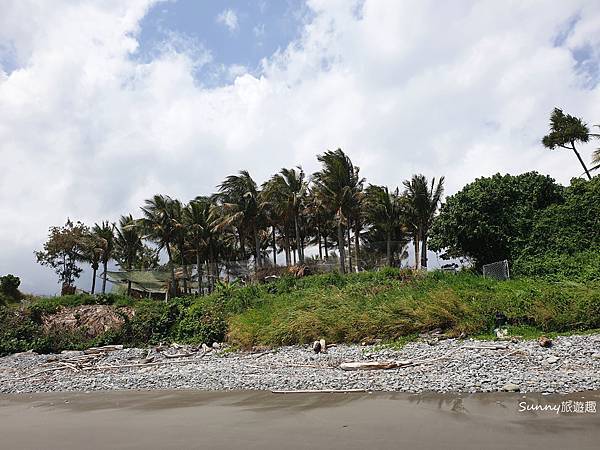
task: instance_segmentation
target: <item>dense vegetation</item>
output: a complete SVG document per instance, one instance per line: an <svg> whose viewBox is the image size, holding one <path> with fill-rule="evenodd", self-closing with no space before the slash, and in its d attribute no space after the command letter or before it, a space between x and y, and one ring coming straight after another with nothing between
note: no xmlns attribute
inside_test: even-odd
<svg viewBox="0 0 600 450"><path fill-rule="evenodd" d="M573 179L568 187L562 187L549 177L532 172L516 176L506 175L480 178L469 184L456 194L447 198L434 222L431 233L431 247L437 250L443 250L448 257L467 256L472 259L478 269L483 264L505 259L510 261L515 275L541 276L553 279L588 280L600 280L600 175L589 180Z"/></svg>
<svg viewBox="0 0 600 450"><path fill-rule="evenodd" d="M271 283L243 286L221 285L209 296L177 298L164 302L150 300L134 301L124 296L108 295L75 295L40 299L24 310L0 307L0 354L30 350L47 352L112 343L140 346L156 344L160 342L199 343L227 340L232 344L243 347L305 343L323 337L331 342L358 342L371 338L394 340L439 327L452 334L480 335L492 332L496 312L503 311L517 331L522 327L543 332L564 332L581 331L600 327L600 282L583 284L524 279L501 282L484 278L465 272L456 275L434 272L426 275L390 268L381 271L342 275L334 273L297 278L285 277ZM42 331L41 316L55 312L60 306L73 306L90 303L134 307L135 314L121 329L110 331L93 339L85 338L84 333L73 332L47 335Z"/></svg>
<svg viewBox="0 0 600 450"><path fill-rule="evenodd" d="M356 342L372 338L395 340L440 327L449 333L475 335L491 333L496 312L504 312L515 331L527 329L527 333L583 331L600 327L600 176L593 177L581 157L576 146L594 136L583 121L557 109L552 113L549 134L543 138L544 147L572 149L584 168L587 180L575 179L565 188L551 178L534 172L478 178L442 203L444 178L430 180L417 174L402 183L403 190L368 184L343 150L329 151L317 156L322 168L308 179L301 168L283 169L259 187L246 170L227 177L212 196L199 196L187 203L159 194L145 201L140 218L124 214L117 225L104 220L91 227L68 220L63 227L51 227L47 242L36 255L38 262L53 269L62 284L62 297L34 299L19 293L19 278L9 275L0 278L0 354L29 350L48 352L111 343L139 346L168 342L199 344L225 340L242 347L306 343L321 337L334 342ZM123 270L157 268L163 249L167 256L169 301L134 300L128 295L106 294L108 263L115 260ZM89 304L110 305L122 318L125 325L91 338L82 328L58 333L44 331L43 319L63 308ZM287 275L259 284L283 252L286 266L305 266L307 247L318 249L318 260L338 264L338 272L302 277ZM473 268L456 274L398 269L411 240L415 250L414 269L427 268L427 248L440 251L445 258L461 257L473 261ZM222 276L231 261L252 261L257 269L253 283L231 282ZM508 258L515 279L500 282L475 275L482 265ZM74 284L82 270L81 263L89 264L93 272L91 292L95 294L97 271L102 270L101 294L74 295ZM184 276L174 275L181 268Z"/></svg>

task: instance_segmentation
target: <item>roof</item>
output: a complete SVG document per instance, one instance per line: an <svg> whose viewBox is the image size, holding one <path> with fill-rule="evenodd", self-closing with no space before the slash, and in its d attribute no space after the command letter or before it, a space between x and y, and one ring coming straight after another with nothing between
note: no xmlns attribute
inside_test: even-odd
<svg viewBox="0 0 600 450"><path fill-rule="evenodd" d="M107 271L107 277L111 282L121 284L126 284L130 281L133 289L145 292L154 293L163 293L167 292L169 286L169 282L171 278L171 272L162 270L149 270L145 271L139 270L133 270L129 271ZM183 279L183 270L176 267L175 272L176 279Z"/></svg>

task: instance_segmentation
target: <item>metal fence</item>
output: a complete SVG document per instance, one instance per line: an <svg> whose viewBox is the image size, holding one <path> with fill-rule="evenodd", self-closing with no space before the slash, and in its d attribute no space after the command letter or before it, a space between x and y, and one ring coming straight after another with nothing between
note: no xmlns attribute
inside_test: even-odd
<svg viewBox="0 0 600 450"><path fill-rule="evenodd" d="M506 280L510 278L510 274L508 260L500 261L484 265L483 268L483 273L484 277L489 278L494 278L500 280Z"/></svg>

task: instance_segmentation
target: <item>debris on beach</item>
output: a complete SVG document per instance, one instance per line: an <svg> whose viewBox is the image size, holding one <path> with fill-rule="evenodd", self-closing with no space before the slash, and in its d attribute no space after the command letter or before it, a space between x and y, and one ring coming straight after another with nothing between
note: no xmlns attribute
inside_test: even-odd
<svg viewBox="0 0 600 450"><path fill-rule="evenodd" d="M545 336L540 336L538 339L538 343L541 347L548 348L552 346L552 340L548 338Z"/></svg>
<svg viewBox="0 0 600 450"><path fill-rule="evenodd" d="M366 370L386 370L401 367L408 366L413 364L413 362L409 360L402 361L368 361L352 362L344 363L340 364L340 368L345 371Z"/></svg>

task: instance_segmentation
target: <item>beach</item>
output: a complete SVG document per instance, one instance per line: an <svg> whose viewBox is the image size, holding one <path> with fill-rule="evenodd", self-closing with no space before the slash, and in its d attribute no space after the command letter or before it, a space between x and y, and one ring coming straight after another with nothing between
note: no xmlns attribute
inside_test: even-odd
<svg viewBox="0 0 600 450"><path fill-rule="evenodd" d="M294 449L316 448L339 449L448 449L455 448L479 450L486 449L597 449L600 436L599 414L587 412L520 411L524 405L560 405L564 402L600 402L600 392L565 395L552 395L501 393L479 394L422 394L416 395L395 393L333 394L277 394L252 391L209 392L180 390L176 391L127 391L4 395L0 396L0 448L5 449L142 449L193 449L197 448Z"/></svg>

